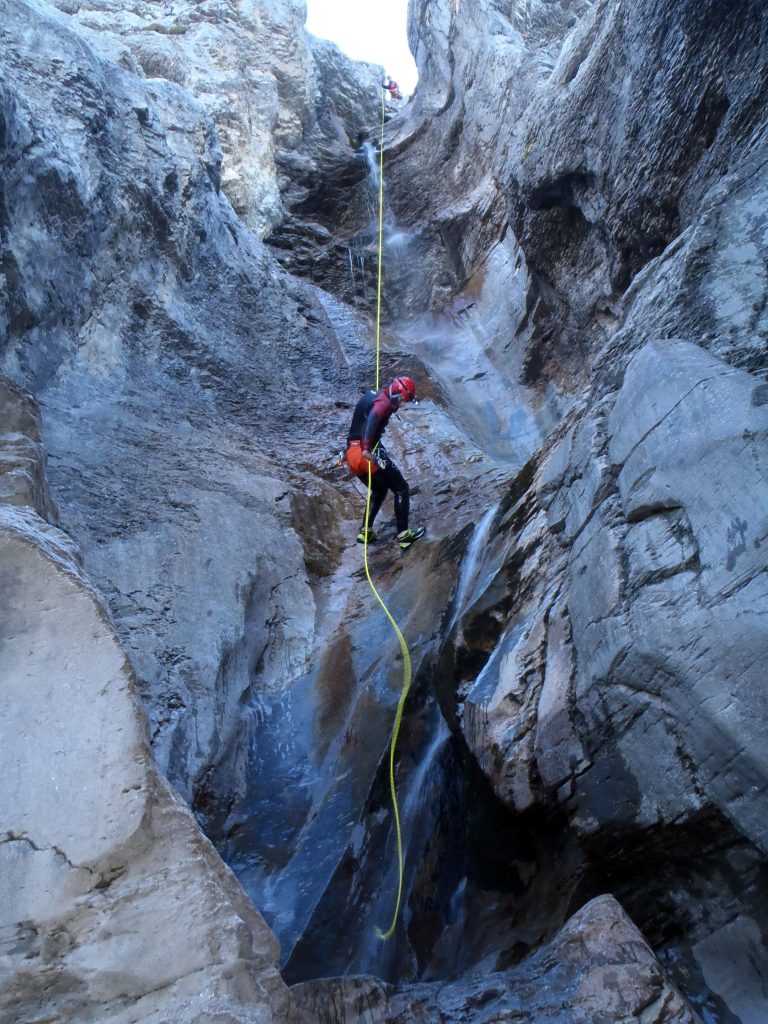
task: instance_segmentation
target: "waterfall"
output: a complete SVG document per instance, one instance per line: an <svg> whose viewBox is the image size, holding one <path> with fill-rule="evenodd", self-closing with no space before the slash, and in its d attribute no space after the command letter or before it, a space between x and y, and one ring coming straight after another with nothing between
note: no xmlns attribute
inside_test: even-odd
<svg viewBox="0 0 768 1024"><path fill-rule="evenodd" d="M367 231L372 227L377 228L378 222L378 213L380 186L381 178L378 151L369 141L362 144L361 151L367 164L368 171L365 184L365 200L369 223Z"/></svg>
<svg viewBox="0 0 768 1024"><path fill-rule="evenodd" d="M350 276L351 280L353 296L356 292L356 285L354 272L353 257L352 248L348 246L347 249L349 261Z"/></svg>
<svg viewBox="0 0 768 1024"><path fill-rule="evenodd" d="M363 142L361 149L367 161L371 178L375 181L377 188L379 184L380 165L379 162L379 156L377 148L370 142Z"/></svg>
<svg viewBox="0 0 768 1024"><path fill-rule="evenodd" d="M452 734L441 715L435 710L432 733L409 778L399 782L401 805L401 825L405 864L402 915L406 927L411 916L408 900L418 865L435 824L434 795L442 789L443 770L440 766L440 759ZM397 937L390 943L382 943L376 932L376 926L386 926L391 915L397 884L394 825L390 830L383 858L383 871L379 886L366 911L365 920L362 925L353 968L355 972L386 973L386 964L394 962L398 954Z"/></svg>
<svg viewBox="0 0 768 1024"><path fill-rule="evenodd" d="M481 592L488 580L483 580L480 587L476 586L479 569L486 551L486 546L492 524L499 506L495 505L488 509L473 531L467 550L462 562L460 575L455 597L453 610L447 633L450 633L462 613L470 602L467 598L476 596L476 590ZM471 586L475 589L470 593Z"/></svg>

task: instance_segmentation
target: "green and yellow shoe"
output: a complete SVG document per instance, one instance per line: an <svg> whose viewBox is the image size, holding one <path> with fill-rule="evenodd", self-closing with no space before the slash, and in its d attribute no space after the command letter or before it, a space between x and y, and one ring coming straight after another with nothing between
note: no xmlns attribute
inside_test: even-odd
<svg viewBox="0 0 768 1024"><path fill-rule="evenodd" d="M364 528L357 534L356 539L358 543L364 544L366 541L366 536ZM376 542L377 536L373 530L369 528L368 532L367 541L370 544Z"/></svg>
<svg viewBox="0 0 768 1024"><path fill-rule="evenodd" d="M401 549L406 549L411 546L414 542L425 534L425 527L418 527L413 529L408 529L400 532L397 536L398 543Z"/></svg>

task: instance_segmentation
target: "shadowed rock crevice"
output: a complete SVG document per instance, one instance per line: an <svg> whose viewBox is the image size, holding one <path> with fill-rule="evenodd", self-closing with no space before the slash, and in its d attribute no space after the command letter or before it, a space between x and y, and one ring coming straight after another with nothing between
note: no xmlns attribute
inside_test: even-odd
<svg viewBox="0 0 768 1024"><path fill-rule="evenodd" d="M303 935L282 971L289 984L339 973L372 973L395 982L457 978L483 961L510 967L552 934L563 921L579 876L579 852L569 847L562 820L544 811L515 816L497 799L460 736L450 734L428 703L435 670L427 670L416 683L404 720L397 770L405 848L405 890L402 919L393 941L382 946L375 931L388 925L396 890L395 850L390 829L388 758L382 759L359 825Z"/></svg>
<svg viewBox="0 0 768 1024"><path fill-rule="evenodd" d="M706 808L688 821L622 839L607 836L585 849L585 861L588 866L575 893L574 906L589 898L596 885L610 888L645 935L672 978L687 993L699 1014L729 1023L736 1019L725 1001L711 989L716 958L726 956L729 945L752 941L746 937L761 930L753 921L754 909L765 901L768 876L763 856L712 808ZM760 999L760 968L744 963L741 980L747 1002Z"/></svg>
<svg viewBox="0 0 768 1024"><path fill-rule="evenodd" d="M354 1009L366 1008L374 1022L401 1024L414 1019L436 1024L446 1018L486 1021L514 1019L524 1022L555 1022L562 1019L563 993L568 1007L578 1005L576 1020L587 1022L603 1011L605 986L609 979L612 988L611 1011L618 1019L659 1022L669 1019L693 1024L697 1019L666 980L643 940L611 897L594 900L570 921L557 938L519 967L492 974L489 979L467 985L455 983L412 986L400 994L369 976L316 982L295 986L293 990L299 1006L318 1020L352 1021ZM608 931L616 937L617 945L612 955L599 950L601 936ZM323 1016L332 1008L332 1016Z"/></svg>

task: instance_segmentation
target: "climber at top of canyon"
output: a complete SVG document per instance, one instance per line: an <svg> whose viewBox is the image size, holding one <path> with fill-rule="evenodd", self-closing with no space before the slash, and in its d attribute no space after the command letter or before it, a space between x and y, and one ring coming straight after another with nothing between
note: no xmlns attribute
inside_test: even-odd
<svg viewBox="0 0 768 1024"><path fill-rule="evenodd" d="M400 90L398 84L395 80L388 76L387 77L387 81L383 82L382 87L388 94L388 99L395 101L403 100L403 96Z"/></svg>

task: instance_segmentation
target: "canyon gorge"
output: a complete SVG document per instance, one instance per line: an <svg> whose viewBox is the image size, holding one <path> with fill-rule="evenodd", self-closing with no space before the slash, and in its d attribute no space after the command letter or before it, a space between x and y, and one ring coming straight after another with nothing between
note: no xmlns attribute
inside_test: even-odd
<svg viewBox="0 0 768 1024"><path fill-rule="evenodd" d="M332 43L307 34L304 0L0 0L0 1021L16 1024L501 1024L768 1024L768 14L762 0L409 0L408 37L420 74L413 97L382 106L383 68L350 60ZM355 402L374 385L378 257L382 267L381 379L411 375L420 399L390 421L387 444L411 486L411 521L428 531L409 551L399 550L388 498L368 553L372 575L408 642L414 672L394 759L404 853L403 900L393 939L382 942L399 886L388 748L404 672L397 639L366 581L358 533L366 493L338 464Z"/></svg>

